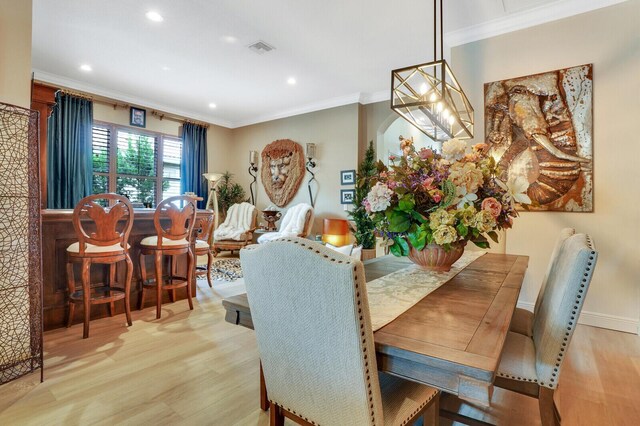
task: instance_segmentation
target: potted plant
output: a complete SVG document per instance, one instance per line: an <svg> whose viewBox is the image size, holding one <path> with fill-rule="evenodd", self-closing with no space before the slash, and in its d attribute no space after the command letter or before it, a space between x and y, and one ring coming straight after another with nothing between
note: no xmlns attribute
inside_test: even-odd
<svg viewBox="0 0 640 426"><path fill-rule="evenodd" d="M375 224L366 209L364 202L372 186L372 179L377 175L377 170L375 156L375 150L373 146L373 141L370 141L363 160L359 165L356 177L356 183L354 203L355 207L353 211L349 212L349 216L356 226L350 228L354 235L357 245L362 245L362 260L372 259L376 257L376 248Z"/></svg>
<svg viewBox="0 0 640 426"><path fill-rule="evenodd" d="M474 145L471 152L467 152L467 143L454 138L443 144L442 155L428 149L422 149L417 152L410 141L405 140L402 147L403 155L395 163L388 167L381 162L377 164L378 176L371 180L372 187L363 203L366 210L375 223L375 227L390 243L390 252L397 256L406 256L422 268L438 271L448 271L453 263L461 256L467 242L471 241L481 248L489 248L488 237L497 242L496 230L512 227L513 218L517 217L516 203L530 204L532 200L525 194L529 184L524 177L511 178L506 183L499 180L500 173L493 158L488 153L488 146L482 143Z"/></svg>
<svg viewBox="0 0 640 426"><path fill-rule="evenodd" d="M220 182L217 187L217 194L220 218L220 224L224 221L228 210L231 205L246 201L246 195L244 190L241 185L232 181L233 174L227 171L222 176Z"/></svg>

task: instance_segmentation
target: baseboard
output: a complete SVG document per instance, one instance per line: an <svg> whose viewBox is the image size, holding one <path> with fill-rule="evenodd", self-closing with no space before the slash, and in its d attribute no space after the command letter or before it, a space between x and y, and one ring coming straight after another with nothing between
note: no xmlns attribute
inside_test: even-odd
<svg viewBox="0 0 640 426"><path fill-rule="evenodd" d="M640 334L640 322L636 319L635 319L587 311L582 311L579 321L579 324L598 327L618 331L635 334ZM533 311L534 307L534 304L529 302L524 302L519 301L517 307Z"/></svg>

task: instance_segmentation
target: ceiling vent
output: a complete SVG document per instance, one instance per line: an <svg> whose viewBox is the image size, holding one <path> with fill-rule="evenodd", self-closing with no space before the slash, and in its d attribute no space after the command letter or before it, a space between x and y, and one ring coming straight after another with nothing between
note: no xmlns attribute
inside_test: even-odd
<svg viewBox="0 0 640 426"><path fill-rule="evenodd" d="M258 54L261 54L269 52L275 49L276 48L272 46L263 41L260 40L248 46L249 49Z"/></svg>

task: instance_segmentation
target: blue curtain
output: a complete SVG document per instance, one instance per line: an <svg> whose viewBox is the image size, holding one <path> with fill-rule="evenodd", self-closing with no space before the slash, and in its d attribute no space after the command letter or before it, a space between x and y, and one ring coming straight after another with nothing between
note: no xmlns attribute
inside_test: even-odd
<svg viewBox="0 0 640 426"><path fill-rule="evenodd" d="M47 208L54 209L72 209L84 197L92 193L93 168L92 163L92 133L93 115L92 100L57 92L55 97L56 103L48 120L47 145Z"/></svg>
<svg viewBox="0 0 640 426"><path fill-rule="evenodd" d="M192 123L187 123L183 124L182 141L181 185L181 193L193 192L204 199L197 204L200 209L204 208L208 194L207 182L203 175L207 170L207 131L206 127Z"/></svg>

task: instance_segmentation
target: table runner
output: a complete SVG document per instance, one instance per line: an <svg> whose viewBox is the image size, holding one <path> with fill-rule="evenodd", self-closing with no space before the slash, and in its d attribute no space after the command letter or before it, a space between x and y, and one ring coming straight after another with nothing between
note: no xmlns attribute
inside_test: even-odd
<svg viewBox="0 0 640 426"><path fill-rule="evenodd" d="M413 264L407 267L367 283L368 300L371 317L372 329L376 331L389 323L413 306L427 295L451 279L472 262L486 253L482 251L465 251L460 259L456 261L449 272L441 273L426 271Z"/></svg>

